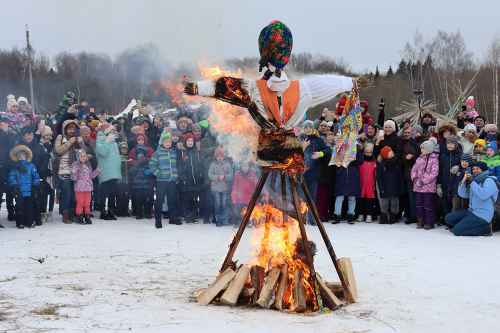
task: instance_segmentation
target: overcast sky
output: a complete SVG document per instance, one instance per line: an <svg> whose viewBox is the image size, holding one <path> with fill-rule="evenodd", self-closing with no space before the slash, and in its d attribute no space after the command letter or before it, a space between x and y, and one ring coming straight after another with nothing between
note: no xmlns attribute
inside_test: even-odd
<svg viewBox="0 0 500 333"><path fill-rule="evenodd" d="M281 19L291 28L294 38L294 52L308 52L344 58L355 70L372 69L379 63L382 69L399 61L401 52L405 42L411 39L417 29L426 37L433 36L438 29L449 31L461 30L468 46L478 60L483 58L492 39L500 33L500 0L421 0L417 1L399 0L303 0L299 1L231 0L78 0L4 0L0 16L0 48L24 47L24 24L30 24L33 48L51 56L61 51L84 51L103 52L114 56L125 49L149 42L157 44L167 59L176 62L216 61L224 57L243 56L258 56L257 37L260 29L273 19Z"/></svg>

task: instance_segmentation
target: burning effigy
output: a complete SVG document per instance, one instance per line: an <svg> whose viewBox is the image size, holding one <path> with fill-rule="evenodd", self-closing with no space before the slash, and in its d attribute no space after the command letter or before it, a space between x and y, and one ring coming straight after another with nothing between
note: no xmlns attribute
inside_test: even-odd
<svg viewBox="0 0 500 333"><path fill-rule="evenodd" d="M256 159L262 171L260 179L243 215L241 224L233 239L215 282L197 294L197 301L204 305L215 303L230 305L252 305L297 313L314 312L328 308L333 310L356 299L357 291L351 263L348 258L337 258L334 250L303 177L305 168L303 148L295 130L305 117L307 110L327 101L344 92L352 92L344 111L350 118L345 121L346 145L350 140L347 132L357 130L358 88L359 80L337 75L316 75L290 81L284 69L290 59L293 41L290 29L280 21L273 21L261 31L259 38L260 72L265 69L263 77L258 80L248 79L232 75L221 75L209 80L184 83L184 93L189 96L210 97L225 105L233 105L244 109L257 125ZM327 283L314 269L314 257L317 245L308 239L305 224L307 212L312 214L340 280L336 283ZM250 222L256 226L253 239L255 250L250 261L238 266L233 257L245 230ZM271 173L279 182L281 191L270 199L258 204L259 198ZM230 123L233 131L240 131L238 120ZM222 116L232 117L229 112Z"/></svg>

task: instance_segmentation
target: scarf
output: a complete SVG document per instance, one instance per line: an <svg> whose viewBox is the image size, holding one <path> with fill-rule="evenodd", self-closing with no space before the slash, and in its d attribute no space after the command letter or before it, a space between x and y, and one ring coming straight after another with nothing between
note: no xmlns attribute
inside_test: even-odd
<svg viewBox="0 0 500 333"><path fill-rule="evenodd" d="M482 185L487 178L490 177L489 172L490 171L486 170L477 175L473 177L473 181L479 184L480 185Z"/></svg>

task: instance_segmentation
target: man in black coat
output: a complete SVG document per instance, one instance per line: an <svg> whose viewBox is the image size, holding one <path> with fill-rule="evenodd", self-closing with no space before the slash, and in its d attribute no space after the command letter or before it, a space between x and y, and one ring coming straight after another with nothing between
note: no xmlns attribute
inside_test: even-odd
<svg viewBox="0 0 500 333"><path fill-rule="evenodd" d="M2 116L0 116L0 185L0 200L5 192L6 197L6 201L8 213L8 221L15 221L15 216L14 199L12 194L9 188L6 183L8 174L10 167L10 159L9 155L10 151L14 146L16 142L16 134L9 127L8 120ZM3 227L0 223L0 228Z"/></svg>

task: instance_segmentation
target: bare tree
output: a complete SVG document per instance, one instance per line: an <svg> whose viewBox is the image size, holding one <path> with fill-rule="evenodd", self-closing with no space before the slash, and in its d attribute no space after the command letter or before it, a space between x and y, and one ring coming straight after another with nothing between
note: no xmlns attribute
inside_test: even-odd
<svg viewBox="0 0 500 333"><path fill-rule="evenodd" d="M498 81L498 73L500 66L500 36L496 36L489 48L487 61L491 68L493 74L493 78L492 82L493 86L493 107L495 123L498 123L499 104Z"/></svg>

